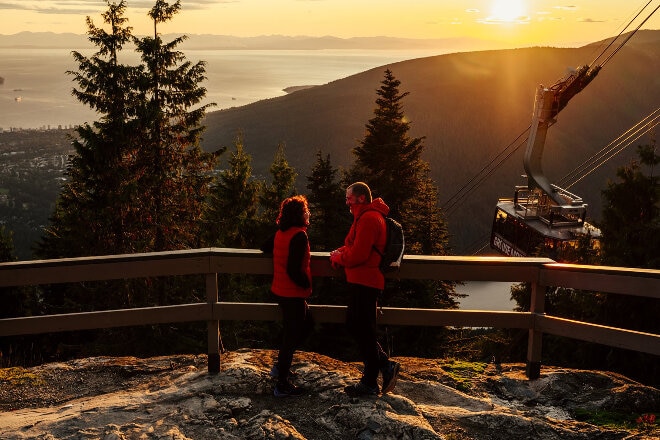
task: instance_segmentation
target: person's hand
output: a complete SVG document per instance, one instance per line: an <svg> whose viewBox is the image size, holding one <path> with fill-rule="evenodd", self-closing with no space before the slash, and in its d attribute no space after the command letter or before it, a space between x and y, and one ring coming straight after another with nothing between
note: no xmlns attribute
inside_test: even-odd
<svg viewBox="0 0 660 440"><path fill-rule="evenodd" d="M335 250L330 253L330 260L332 268L336 270L340 268L341 266L340 259L341 253L339 250Z"/></svg>

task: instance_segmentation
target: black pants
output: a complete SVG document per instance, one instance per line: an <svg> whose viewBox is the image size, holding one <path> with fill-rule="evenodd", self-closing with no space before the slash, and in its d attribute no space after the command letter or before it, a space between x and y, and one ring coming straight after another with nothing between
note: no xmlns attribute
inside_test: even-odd
<svg viewBox="0 0 660 440"><path fill-rule="evenodd" d="M349 295L347 311L347 329L357 343L364 366L362 381L367 385L372 387L376 387L379 371L388 365L388 357L377 340L377 300L380 290L362 285L348 283Z"/></svg>
<svg viewBox="0 0 660 440"><path fill-rule="evenodd" d="M279 374L278 381L284 384L288 379L288 375L292 362L294 352L306 338L314 327L314 323L307 303L305 298L291 297L283 297L275 295L278 303L281 308L283 316L283 323L282 338L278 356L278 362Z"/></svg>

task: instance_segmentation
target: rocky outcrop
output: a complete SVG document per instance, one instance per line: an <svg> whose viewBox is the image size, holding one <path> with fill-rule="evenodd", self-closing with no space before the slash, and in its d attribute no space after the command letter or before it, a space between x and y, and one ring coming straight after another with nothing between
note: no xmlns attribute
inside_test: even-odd
<svg viewBox="0 0 660 440"><path fill-rule="evenodd" d="M636 426L633 420L641 414L657 412L660 407L660 391L612 373L543 367L541 379L530 381L524 376L524 366L519 364L469 366L428 359L397 358L403 368L395 392L374 398L351 399L342 388L360 377L359 364L341 362L315 353L297 353L294 362L297 383L309 390L300 398L277 398L272 395L273 380L268 373L277 353L269 350L242 350L222 354L222 371L215 375L206 373L206 356L175 356L144 359L128 358L91 358L45 365L29 369L0 370L0 439L70 439L97 438L107 440L132 439L343 439L445 439L449 440L530 439L657 439L660 432L654 425ZM630 424L607 428L576 420L576 415L596 411L630 415Z"/></svg>

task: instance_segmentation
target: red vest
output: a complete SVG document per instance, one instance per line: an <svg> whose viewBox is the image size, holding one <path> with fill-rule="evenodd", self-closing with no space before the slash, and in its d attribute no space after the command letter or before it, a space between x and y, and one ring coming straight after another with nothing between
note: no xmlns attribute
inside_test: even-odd
<svg viewBox="0 0 660 440"><path fill-rule="evenodd" d="M301 270L305 273L310 281L310 288L305 288L301 287L292 281L287 272L287 265L289 253L289 245L293 236L300 232L306 232L306 228L298 227L291 227L285 231L278 230L275 235L273 253L273 257L274 271L271 289L274 294L285 297L301 297L306 298L310 296L312 291L311 284L310 253L309 242L303 258Z"/></svg>

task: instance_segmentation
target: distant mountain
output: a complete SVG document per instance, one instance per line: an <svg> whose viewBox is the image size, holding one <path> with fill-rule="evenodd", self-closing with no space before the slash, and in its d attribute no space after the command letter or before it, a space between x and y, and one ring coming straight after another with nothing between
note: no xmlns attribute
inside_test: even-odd
<svg viewBox="0 0 660 440"><path fill-rule="evenodd" d="M246 151L252 155L255 172L265 176L279 142L285 142L288 161L299 173L298 185L303 191L318 149L329 155L334 166L348 166L353 160L351 150L364 135L364 126L372 115L376 94L385 69L389 68L401 82L400 90L410 92L402 103L412 124L411 136L425 136L426 158L431 164L432 174L441 192L440 201L446 201L467 184L489 161L526 131L530 123L536 87L540 84L550 86L565 75L568 69L591 63L606 46L604 41L577 48L534 48L455 53L394 63L322 85L244 106L208 113L205 123L208 127L203 144L207 150L230 145L239 129L244 133ZM556 182L655 109L660 101L660 31L639 31L603 68L594 81L568 104L549 131L543 161L545 172L551 182ZM524 143L505 163L485 179L471 195L463 199L448 220L454 253L468 253L486 243L497 197L512 197L514 185L522 184ZM597 221L601 211L601 193L609 179L615 179L615 169L636 155L633 146L570 189L590 204L590 216Z"/></svg>
<svg viewBox="0 0 660 440"><path fill-rule="evenodd" d="M423 39L396 38L390 37L365 37L343 38L328 36L321 37L270 35L250 37L240 37L224 35L196 34L186 34L189 38L180 46L182 50L191 49L218 50L306 50L339 49L404 50L426 49L477 50L508 47L508 43L469 38ZM72 49L93 48L86 35L69 33L31 32L26 32L9 35L0 35L0 48L53 48ZM183 34L164 34L163 39L168 41Z"/></svg>
<svg viewBox="0 0 660 440"><path fill-rule="evenodd" d="M31 48L53 49L58 48L75 50L92 46L85 35L70 33L34 32L28 32L26 31L15 34L7 35L0 35L0 48L24 49Z"/></svg>

